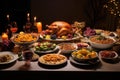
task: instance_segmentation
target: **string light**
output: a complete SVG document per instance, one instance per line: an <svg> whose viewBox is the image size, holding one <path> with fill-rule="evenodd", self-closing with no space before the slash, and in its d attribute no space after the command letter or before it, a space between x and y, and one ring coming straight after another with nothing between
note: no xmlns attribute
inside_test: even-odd
<svg viewBox="0 0 120 80"><path fill-rule="evenodd" d="M108 0L108 1L104 6L103 4L103 8L105 8L109 14L116 16L120 16L120 2L119 4L118 0Z"/></svg>

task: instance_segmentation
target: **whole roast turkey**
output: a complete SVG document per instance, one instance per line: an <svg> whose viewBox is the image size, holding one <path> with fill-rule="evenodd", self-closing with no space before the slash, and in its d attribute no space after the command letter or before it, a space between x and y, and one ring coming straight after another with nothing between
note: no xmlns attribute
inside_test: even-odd
<svg viewBox="0 0 120 80"><path fill-rule="evenodd" d="M45 31L48 32L50 34L56 34L58 36L64 36L70 34L72 34L73 33L72 28L72 26L68 23L64 21L56 21L54 22L47 27L49 28Z"/></svg>

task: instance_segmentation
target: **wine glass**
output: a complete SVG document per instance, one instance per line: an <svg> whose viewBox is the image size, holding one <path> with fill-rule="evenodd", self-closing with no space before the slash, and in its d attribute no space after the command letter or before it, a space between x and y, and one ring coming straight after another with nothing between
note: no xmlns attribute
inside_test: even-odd
<svg viewBox="0 0 120 80"><path fill-rule="evenodd" d="M28 66L30 66L30 62L32 58L33 54L33 53L30 49L26 49L22 51L24 52L22 53L25 61L25 65Z"/></svg>
<svg viewBox="0 0 120 80"><path fill-rule="evenodd" d="M11 24L10 29L12 33L12 35L16 33L18 31L18 27L16 22L14 20Z"/></svg>
<svg viewBox="0 0 120 80"><path fill-rule="evenodd" d="M33 53L30 49L26 48L27 49L22 50L22 57L25 61L25 62L21 67L20 65L19 70L25 70L25 71L30 69L30 66L31 62L30 64L33 54ZM24 48L23 45L22 47Z"/></svg>

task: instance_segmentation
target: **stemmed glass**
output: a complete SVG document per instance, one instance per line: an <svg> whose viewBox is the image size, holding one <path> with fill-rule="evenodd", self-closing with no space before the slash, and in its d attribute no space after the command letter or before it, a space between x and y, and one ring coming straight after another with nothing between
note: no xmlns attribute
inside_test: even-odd
<svg viewBox="0 0 120 80"><path fill-rule="evenodd" d="M22 49L22 56L24 61L25 59L25 63L21 66L18 68L21 70L29 70L31 64L31 60L33 56L33 52L28 48L28 45L26 46L21 45ZM25 49L25 47L26 47L26 48Z"/></svg>
<svg viewBox="0 0 120 80"><path fill-rule="evenodd" d="M12 33L13 36L18 30L18 27L16 22L14 20L11 24L10 29Z"/></svg>
<svg viewBox="0 0 120 80"><path fill-rule="evenodd" d="M25 65L28 66L30 66L31 58L32 60L33 52L29 49L25 49L25 51L24 49L22 53L25 61Z"/></svg>

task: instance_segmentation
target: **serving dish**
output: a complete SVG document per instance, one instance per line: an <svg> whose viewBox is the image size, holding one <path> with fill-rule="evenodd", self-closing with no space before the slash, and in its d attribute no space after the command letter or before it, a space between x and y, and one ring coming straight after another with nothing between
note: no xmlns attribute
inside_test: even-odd
<svg viewBox="0 0 120 80"><path fill-rule="evenodd" d="M7 51L2 51L4 52L0 52L0 64L8 64L13 62L17 60L18 59L18 55L11 53L13 52Z"/></svg>
<svg viewBox="0 0 120 80"><path fill-rule="evenodd" d="M43 64L46 65L50 65L51 66L63 64L67 62L67 58L63 55L59 54L44 54L46 55L42 55L41 58L40 56L38 61Z"/></svg>
<svg viewBox="0 0 120 80"><path fill-rule="evenodd" d="M93 48L102 49L106 49L112 47L116 42L116 40L112 37L107 36L95 35L96 36L92 36L89 38L89 42L90 44Z"/></svg>
<svg viewBox="0 0 120 80"><path fill-rule="evenodd" d="M86 62L93 61L97 59L98 59L98 55L96 51L91 50L84 48L81 49L73 52L72 51L71 57L75 60L79 62Z"/></svg>
<svg viewBox="0 0 120 80"><path fill-rule="evenodd" d="M91 49L89 48L91 48L89 44L85 42L79 42L78 44L77 42L78 49L85 48Z"/></svg>
<svg viewBox="0 0 120 80"><path fill-rule="evenodd" d="M108 31L104 31L100 34L103 36L107 36L114 37L114 38L118 37L117 33Z"/></svg>
<svg viewBox="0 0 120 80"><path fill-rule="evenodd" d="M54 41L57 42L55 41L61 42L68 41L72 41L80 39L82 36L79 34L75 33L73 37L71 38L66 38L66 36L60 37L61 38L57 38L53 39L49 37L52 35L41 35L40 33L40 38L44 40L50 41ZM45 38L48 37L50 38Z"/></svg>
<svg viewBox="0 0 120 80"><path fill-rule="evenodd" d="M101 59L108 60L113 60L117 58L118 58L118 56L117 52L110 50L103 50L99 52L99 54L101 58Z"/></svg>
<svg viewBox="0 0 120 80"><path fill-rule="evenodd" d="M39 57L39 55L35 53L33 53L33 56L31 60L33 61L37 61Z"/></svg>
<svg viewBox="0 0 120 80"><path fill-rule="evenodd" d="M51 53L59 49L59 48L55 43L47 42L37 42L32 44L33 46L33 48L32 48L34 52L38 54L45 53Z"/></svg>
<svg viewBox="0 0 120 80"><path fill-rule="evenodd" d="M91 65L92 69L94 65L98 65L100 62L100 60L98 59L93 61L85 62L79 62L75 60L70 56L69 61L70 59L70 62L78 66L84 66L90 68Z"/></svg>
<svg viewBox="0 0 120 80"><path fill-rule="evenodd" d="M68 42L70 43L64 43L66 42L58 44L60 50L62 54L71 53L76 50L78 49L78 48L77 44L73 43Z"/></svg>
<svg viewBox="0 0 120 80"><path fill-rule="evenodd" d="M37 41L39 37L38 36L31 33L27 33L21 32L18 34L16 34L11 37L11 41L16 44L19 45L28 45L32 44Z"/></svg>
<svg viewBox="0 0 120 80"><path fill-rule="evenodd" d="M105 30L100 29L94 29L97 35L99 35Z"/></svg>

